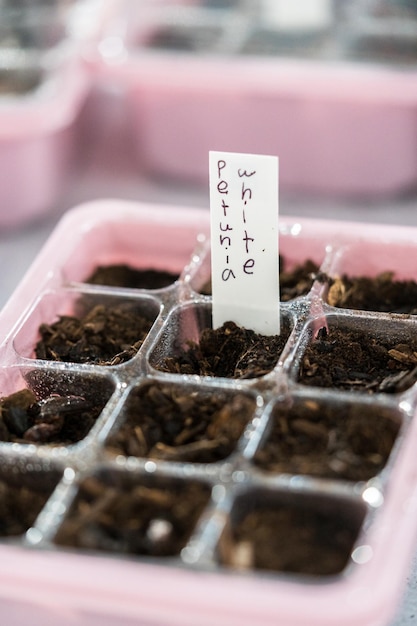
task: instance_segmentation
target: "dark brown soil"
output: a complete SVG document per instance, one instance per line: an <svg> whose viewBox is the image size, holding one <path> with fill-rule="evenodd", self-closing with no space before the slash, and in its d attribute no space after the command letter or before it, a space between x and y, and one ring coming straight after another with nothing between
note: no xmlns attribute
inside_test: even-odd
<svg viewBox="0 0 417 626"><path fill-rule="evenodd" d="M157 368L171 373L190 374L230 378L249 379L262 376L270 372L277 363L291 332L291 327L289 321L284 319L281 322L281 334L274 336L264 336L238 326L233 322L227 322L221 327L217 329L206 328L202 332L198 343L190 342L182 352L165 358L157 364Z"/></svg>
<svg viewBox="0 0 417 626"><path fill-rule="evenodd" d="M178 279L179 275L167 271L151 269L138 269L125 264L117 264L113 265L98 266L94 271L85 281L87 283L106 286L140 289L158 289L166 287L172 284Z"/></svg>
<svg viewBox="0 0 417 626"><path fill-rule="evenodd" d="M186 544L210 496L210 489L194 482L161 484L157 481L139 485L134 477L119 479L91 477L83 481L75 501L56 538L57 544L86 549L161 557L177 556ZM288 473L351 481L367 481L385 467L402 423L398 414L383 408L343 403L333 405L305 399L291 407L277 405L272 415L272 427L253 460L260 470L269 474ZM110 453L180 462L214 463L231 455L254 412L254 400L245 394L163 383L146 383L132 392L120 419L105 446ZM222 541L220 560L226 566L322 576L338 575L346 566L363 520L337 508L293 506L285 502L259 501L255 498L238 520L232 519L231 527ZM372 393L399 393L417 381L417 342L397 341L364 330L331 326L321 329L302 355L298 379L303 385ZM62 317L54 324L40 326L41 339L36 347L36 357L61 361L113 365L124 362L137 352L152 323L129 305L98 305L79 317ZM264 376L275 367L292 331L289 319L282 319L280 336L263 336L229 322L217 329L204 328L197 342L189 341L184 348L161 359L155 367L168 373L248 379ZM53 396L48 400L26 399L10 412L10 398L0 406L0 439L4 430L9 441L22 441L44 416L44 423L38 430L53 431L59 442L73 441L59 430L81 409L88 412L91 408L82 396ZM314 279L322 280L315 265L309 262L287 274L281 271L281 287L287 301L309 292ZM333 282L329 302L338 307L336 295L344 290ZM49 434L40 443L56 442ZM385 291L375 287L374 297ZM369 310L391 310L377 308L372 303Z"/></svg>
<svg viewBox="0 0 417 626"><path fill-rule="evenodd" d="M360 310L384 312L417 314L417 283L412 280L395 280L393 272L384 272L373 278L363 276L351 277L345 275L330 280L330 285L327 298L328 303L333 306Z"/></svg>
<svg viewBox="0 0 417 626"><path fill-rule="evenodd" d="M339 574L346 566L359 530L358 520L347 520L342 514L311 510L283 504L279 507L261 506L255 507L244 516L232 529L229 544L225 546L223 560L227 565L241 569L259 569L319 576L327 576Z"/></svg>
<svg viewBox="0 0 417 626"><path fill-rule="evenodd" d="M317 337L307 347L302 358L298 379L301 384L319 387L325 387L370 393L398 393L412 386L417 379L417 343L396 343L388 338L376 337L365 331L339 328L328 329L322 328Z"/></svg>
<svg viewBox="0 0 417 626"><path fill-rule="evenodd" d="M217 461L230 455L253 413L255 404L253 399L241 393L231 394L217 389L214 393L170 384L151 383L136 389L128 400L125 418L120 427L109 439L107 445L112 452L129 456L146 457L171 461L183 461L209 463Z"/></svg>
<svg viewBox="0 0 417 626"><path fill-rule="evenodd" d="M209 499L210 491L208 487L193 482L172 484L164 486L150 486L129 482L118 484L91 476L81 484L79 493L69 514L59 531L55 540L57 544L80 548L130 554L147 555L157 557L177 556L185 545L194 529L196 523Z"/></svg>
<svg viewBox="0 0 417 626"><path fill-rule="evenodd" d="M314 281L318 276L319 269L318 265L309 259L300 264L297 265L290 270L286 269L286 264L285 259L280 258L280 273L279 277L280 287L280 300L286 302L301 296L307 295L311 289Z"/></svg>
<svg viewBox="0 0 417 626"><path fill-rule="evenodd" d="M280 404L275 407L272 417L273 423L265 442L255 456L255 464L264 471L275 473L303 474L327 478L336 478L357 481L365 481L378 474L386 464L401 425L399 416L391 410L375 407L344 403L330 404L310 399L298 402L290 408Z"/></svg>
<svg viewBox="0 0 417 626"><path fill-rule="evenodd" d="M308 259L302 263L297 265L290 270L286 268L286 262L284 258L280 256L280 275L279 273L280 300L286 302L301 296L307 295L311 289L315 279L320 278L318 265L312 261ZM211 279L203 285L200 292L205 295L212 295Z"/></svg>
<svg viewBox="0 0 417 626"><path fill-rule="evenodd" d="M24 477L20 477L21 479L20 484L16 484L16 480L0 479L0 536L14 536L23 535L32 525L52 492L52 488L43 490L32 484L25 484Z"/></svg>
<svg viewBox="0 0 417 626"><path fill-rule="evenodd" d="M139 313L136 306L131 303L118 303L110 305L99 304L80 317L72 316L60 316L58 320L51 324L42 324L39 329L40 339L36 345L35 352L37 358L47 360L80 363L90 363L107 366L120 364L132 358L140 348L152 325L153 321Z"/></svg>
<svg viewBox="0 0 417 626"><path fill-rule="evenodd" d="M67 445L72 444L84 438L94 424L103 407L98 398L93 402L81 396L75 395L62 396L54 394L40 401L30 389L23 389L0 400L0 441L23 443Z"/></svg>

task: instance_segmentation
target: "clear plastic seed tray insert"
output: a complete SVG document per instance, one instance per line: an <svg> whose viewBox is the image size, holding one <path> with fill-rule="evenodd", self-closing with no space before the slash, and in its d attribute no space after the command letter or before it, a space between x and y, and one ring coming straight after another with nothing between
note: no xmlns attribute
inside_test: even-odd
<svg viewBox="0 0 417 626"><path fill-rule="evenodd" d="M205 375L174 366L179 355L196 345L211 326L209 217L207 212L103 200L67 213L2 313L0 447L0 522L3 558L0 567L0 597L9 592L8 576L30 578L34 567L38 573L32 589L45 616L54 611L48 590L62 594L63 606L78 611L78 618L91 613L133 620L156 619L160 624L263 623L313 624L388 623L396 606L412 552L415 530L415 387L416 319L410 314L351 309L329 304L329 285L342 274L375 277L388 270L399 280L411 280L410 259L416 250L412 230L380 226L369 229L359 224L285 218L280 219L280 263L287 273L304 266L303 289L281 302L282 344L263 375ZM358 359L357 371L345 373L338 357L336 376L328 380L317 375L335 333L373 342L390 359L372 370L372 381ZM111 266L124 267L149 273L147 287L93 281L96 269ZM14 557L11 572L5 565L7 554Z"/></svg>

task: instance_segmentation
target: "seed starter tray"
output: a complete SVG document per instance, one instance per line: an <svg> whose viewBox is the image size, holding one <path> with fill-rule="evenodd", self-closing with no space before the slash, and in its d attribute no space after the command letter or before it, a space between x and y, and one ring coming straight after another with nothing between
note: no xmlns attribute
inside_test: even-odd
<svg viewBox="0 0 417 626"><path fill-rule="evenodd" d="M5 623L17 618L36 624L132 624L175 626L310 624L314 626L388 624L399 601L414 548L417 508L415 447L417 388L412 379L399 393L315 387L299 377L300 364L308 345L328 327L362 330L366 336L382 337L393 345L414 341L417 321L414 316L337 308L328 304L325 276L344 274L374 276L389 268L401 280L413 278L416 232L409 228L281 217L279 250L289 269L309 259L320 268L306 293L281 304L281 314L289 327L288 339L271 372L248 380L166 372L159 366L166 357L174 356L211 324L211 296L201 293L210 276L209 212L104 199L72 210L62 220L1 313L0 368L3 422L6 398L23 390L37 395L39 409L54 423L58 404L71 414L76 404L97 404L98 410L86 434L73 443L0 441L0 518L12 517L13 530L4 531L0 548L0 599ZM78 315L86 307L121 304L148 319L150 328L137 351L112 365L66 362L35 357L40 325L51 325L62 315ZM221 429L235 429L228 448L216 448L216 458L208 457L203 438L183 456L180 444L156 447L156 454L143 450L143 435L161 427L164 416L159 410L174 394L197 430L207 418L206 435L218 419ZM127 264L137 268L169 271L178 277L165 287L139 289L92 284L86 280L99 265ZM330 459L309 463L323 437L333 441L337 430L338 446L327 445ZM216 418L202 410L205 402L217 403ZM125 427L127 451L119 447ZM276 559L271 567L264 565L271 553ZM23 413L14 412L15 423Z"/></svg>
<svg viewBox="0 0 417 626"><path fill-rule="evenodd" d="M183 0L158 2L123 0L120 5L119 16L105 26L99 50L102 83L121 86L132 145L140 166L155 176L207 184L207 165L204 157L213 146L220 150L246 153L279 154L285 164L279 176L282 189L356 197L396 195L416 188L415 134L417 115L417 97L415 63L417 13L413 6L389 1L328 3L328 14L299 26L287 22L280 3L268 2Z"/></svg>
<svg viewBox="0 0 417 626"><path fill-rule="evenodd" d="M73 174L79 140L78 121L91 86L91 79L84 57L95 42L104 20L108 20L116 2L103 3L99 0L37 1L27 3L5 2L0 4L2 18L0 26L0 162L2 173L0 181L0 227L16 227L35 219L52 209Z"/></svg>

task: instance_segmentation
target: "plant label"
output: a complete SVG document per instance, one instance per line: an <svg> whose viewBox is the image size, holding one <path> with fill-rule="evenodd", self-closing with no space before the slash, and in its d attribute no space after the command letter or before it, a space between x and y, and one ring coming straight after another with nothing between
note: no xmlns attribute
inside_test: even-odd
<svg viewBox="0 0 417 626"><path fill-rule="evenodd" d="M261 9L264 22L271 28L275 26L277 29L295 33L318 30L330 27L332 20L332 5L331 0L262 0Z"/></svg>
<svg viewBox="0 0 417 626"><path fill-rule="evenodd" d="M227 321L233 321L240 326L251 329L260 334L275 335L280 333L279 285L278 210L278 158L274 156L257 155L211 151L209 155L212 281L213 328L217 328Z"/></svg>

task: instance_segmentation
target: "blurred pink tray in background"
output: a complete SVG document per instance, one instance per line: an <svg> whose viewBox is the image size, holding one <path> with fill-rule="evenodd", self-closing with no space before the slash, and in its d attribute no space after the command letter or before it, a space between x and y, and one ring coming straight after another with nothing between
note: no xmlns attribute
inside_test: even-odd
<svg viewBox="0 0 417 626"><path fill-rule="evenodd" d="M197 291L210 274L209 215L207 211L102 200L71 210L62 220L0 315L0 375L3 396L23 388L27 371L82 377L94 373L113 385L113 393L96 425L83 441L68 448L0 443L2 466L13 466L15 475L42 477L55 470L62 478L34 525L24 536L0 544L0 604L4 623L12 623L17 614L22 623L69 626L106 625L211 626L216 623L226 626L302 626L363 626L388 624L399 601L413 551L417 527L417 462L415 452L417 437L417 385L402 393L380 398L320 389L317 396L329 401L356 402L395 409L402 423L399 436L382 473L366 482L311 479L304 476L278 476L267 481L267 491L277 497L285 493L299 503L317 497L349 516L356 508L366 514L345 569L331 578L255 572L237 573L216 563L216 541L235 497L264 486L263 477L251 475L250 454L257 430L265 427L265 417L255 421L230 469L227 460L211 466L154 462L128 457L108 458L102 446L131 386L153 378L174 379L185 384L234 385L234 381L161 374L146 365L150 350L178 332L173 314L184 308L210 307L210 298ZM65 550L54 545L54 534L67 511L79 479L103 466L143 481L154 476L174 475L187 482L191 475L212 484L212 499L201 526L177 559L129 557ZM155 303L156 320L137 357L134 378L132 369L47 362L33 358L38 323L53 321L59 313L70 313L73 301L84 292L91 297L103 295ZM410 259L417 258L416 229L281 217L280 224L280 251L290 267L311 257L325 272L375 275L390 268L401 279L415 277ZM108 263L128 263L138 268L167 269L181 274L175 283L159 291L90 286L84 280L95 266ZM386 333L400 326L415 333L416 317L338 310L323 304L325 313L371 325L386 324ZM281 306L298 320L293 332L300 339L322 298L317 284L307 296ZM284 364L294 356L290 348L269 379L270 384L287 375L290 395L301 391ZM262 407L262 380L239 381L239 387L256 393Z"/></svg>
<svg viewBox="0 0 417 626"><path fill-rule="evenodd" d="M157 176L201 183L207 183L207 155L209 150L272 154L279 154L282 166L280 176L283 190L352 197L378 197L398 195L417 188L417 75L414 64L359 62L346 58L320 56L315 50L275 55L238 53L233 37L239 38L239 29L251 28L240 23L240 11L230 15L208 8L210 2L134 2L126 0L121 5L119 19L109 22L100 45L103 81L124 84L127 106L127 124L134 143L139 165ZM335 18L335 27L340 29L339 38L349 36ZM326 31L316 36L320 46L328 35ZM198 43L199 29L204 31L200 48ZM167 27L175 33L166 35ZM157 39L165 36L169 43ZM224 32L217 33L225 23Z"/></svg>
<svg viewBox="0 0 417 626"><path fill-rule="evenodd" d="M18 97L0 98L0 156L1 166L0 189L0 225L6 227L16 226L29 221L49 211L60 197L70 174L76 145L75 125L89 88L88 74L79 61L72 59L65 62L52 72L46 71L48 75L37 92Z"/></svg>
<svg viewBox="0 0 417 626"><path fill-rule="evenodd" d="M162 178L207 185L209 149L279 155L281 161L280 184L284 191L374 199L405 194L417 189L417 75L414 63L361 62L318 55L313 47L299 55L240 54L232 35L246 32L238 8L218 12L203 0L184 1L78 0L80 15L60 44L34 61L43 72L39 87L24 94L0 95L0 226L17 226L49 211L58 201L81 157L97 163L119 161L122 150L140 170ZM195 48L175 49L152 43L164 26L187 27ZM203 37L217 38L226 14L221 41L210 48ZM329 35L326 29L313 33L320 47ZM203 25L202 44L197 41Z"/></svg>
<svg viewBox="0 0 417 626"><path fill-rule="evenodd" d="M3 9L0 36L0 225L5 228L18 226L41 216L55 206L70 179L77 156L76 150L79 143L78 120L91 86L91 77L84 60L86 52L96 41L104 21L108 20L116 5L114 0L103 3L99 0L76 0L61 14L59 2L46 7L36 3L31 7ZM28 39L26 48L13 43L15 35L17 40L21 29L24 43ZM56 42L47 40L56 31ZM7 18L11 18L8 35Z"/></svg>

